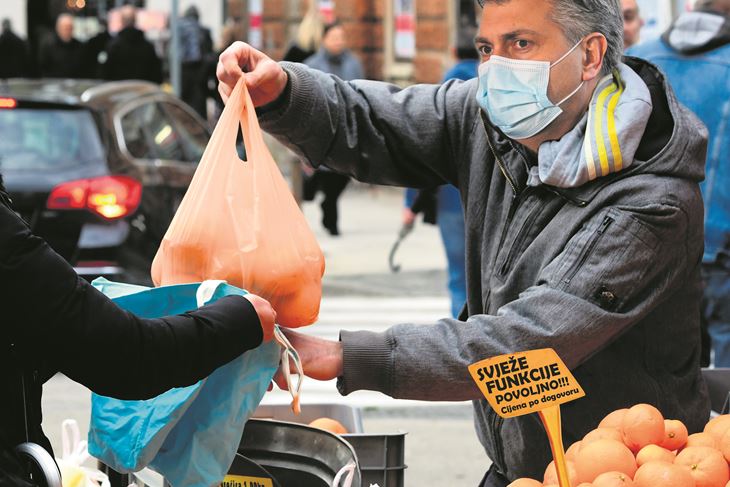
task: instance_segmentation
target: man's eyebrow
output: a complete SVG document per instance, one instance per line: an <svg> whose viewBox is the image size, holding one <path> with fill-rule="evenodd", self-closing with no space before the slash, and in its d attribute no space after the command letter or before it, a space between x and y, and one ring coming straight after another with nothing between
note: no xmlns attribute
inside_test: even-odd
<svg viewBox="0 0 730 487"><path fill-rule="evenodd" d="M527 35L536 36L540 36L540 34L536 31L528 29L520 29L506 33L501 36L502 40L512 40L521 36ZM481 36L477 36L474 40L475 44L483 43L488 44L492 43L486 38Z"/></svg>

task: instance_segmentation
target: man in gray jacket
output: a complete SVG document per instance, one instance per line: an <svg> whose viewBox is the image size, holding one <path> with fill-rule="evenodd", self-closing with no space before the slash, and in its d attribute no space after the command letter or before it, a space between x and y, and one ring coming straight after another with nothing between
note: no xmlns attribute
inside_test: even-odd
<svg viewBox="0 0 730 487"><path fill-rule="evenodd" d="M609 411L645 401L658 407L666 417L684 420L691 432L699 430L709 417L709 403L699 367L699 311L703 208L698 182L702 180L707 132L700 122L679 104L660 71L639 59L622 58L622 22L619 0L485 0L476 45L482 56L479 80L405 88L372 81L345 82L297 64L278 64L241 42L222 54L218 69L221 93L226 96L244 71L263 127L311 162L322 163L364 181L418 188L450 183L459 188L465 210L468 312L463 321L444 319L430 325L399 324L383 333L343 332L338 343L294 333L289 334L302 357L307 375L320 379L336 378L343 395L359 389L376 390L397 398L429 400L473 400L477 433L493 464L481 485L504 486L519 476L540 477L551 456L547 437L536 414L503 420L493 412L470 377L467 366L491 356L547 347L557 350L587 394L562 408L564 438L567 445L583 437Z"/></svg>

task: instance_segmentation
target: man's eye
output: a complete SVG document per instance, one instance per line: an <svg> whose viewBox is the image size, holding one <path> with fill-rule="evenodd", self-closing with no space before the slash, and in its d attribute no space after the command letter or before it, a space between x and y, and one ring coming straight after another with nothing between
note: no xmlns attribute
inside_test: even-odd
<svg viewBox="0 0 730 487"><path fill-rule="evenodd" d="M479 54L483 56L489 56L492 54L492 50L491 46L479 46L478 49Z"/></svg>
<svg viewBox="0 0 730 487"><path fill-rule="evenodd" d="M517 40L515 43L516 47L519 49L525 49L529 47L530 46L530 42L526 40Z"/></svg>

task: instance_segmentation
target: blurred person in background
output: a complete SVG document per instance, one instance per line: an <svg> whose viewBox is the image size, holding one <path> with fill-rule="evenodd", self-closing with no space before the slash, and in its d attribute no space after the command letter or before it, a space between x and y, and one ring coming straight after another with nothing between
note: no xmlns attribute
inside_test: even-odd
<svg viewBox="0 0 730 487"><path fill-rule="evenodd" d="M412 226L416 217L415 206L427 201L432 201L435 207L435 217L442 239L447 259L448 280L447 284L451 303L451 313L454 318L458 317L466 301L465 238L464 216L459 192L457 188L452 185L443 185L436 188L423 190L407 189L406 194L406 206L403 213L403 224ZM457 46L454 51L457 62L444 76L443 83L453 79L466 81L478 76L479 55L474 46L474 37L477 32L473 28L460 30Z"/></svg>
<svg viewBox="0 0 730 487"><path fill-rule="evenodd" d="M178 24L180 39L181 79L182 83L181 98L205 119L207 115L206 103L207 82L205 78L204 65L206 59L211 60L213 51L213 45L210 30L202 26L199 21L199 10L194 6L190 6L185 12Z"/></svg>
<svg viewBox="0 0 730 487"><path fill-rule="evenodd" d="M624 46L626 50L640 41L640 31L644 24L644 21L641 17L637 0L621 0L624 29Z"/></svg>
<svg viewBox="0 0 730 487"><path fill-rule="evenodd" d="M283 58L284 61L297 62L303 62L317 52L320 48L322 42L324 23L316 0L309 0L307 11L298 27L295 41L290 44Z"/></svg>
<svg viewBox="0 0 730 487"><path fill-rule="evenodd" d="M92 79L103 79L104 74L103 70L108 56L107 49L112 37L108 31L108 25L106 19L99 19L99 32L88 40L84 45L83 51L84 61L83 60L85 76Z"/></svg>
<svg viewBox="0 0 730 487"><path fill-rule="evenodd" d="M307 11L298 27L294 41L290 43L282 61L297 62L302 62L316 53L320 48L323 34L324 22L320 13L317 0L308 0ZM288 151L287 158L290 168L292 191L296 201L300 204L304 198L305 177L313 176L313 169L300 160L293 152ZM312 188L310 183L309 189L310 193ZM310 194L310 199L314 197Z"/></svg>
<svg viewBox="0 0 730 487"><path fill-rule="evenodd" d="M104 66L104 77L108 80L123 80L130 79L145 80L160 84L163 79L161 61L157 55L153 45L145 37L144 32L136 27L136 8L130 5L126 5L121 8L120 14L122 29L108 45L107 54L107 60Z"/></svg>
<svg viewBox="0 0 730 487"><path fill-rule="evenodd" d="M244 8L243 4L234 0L229 0L227 5L228 16L223 27L221 35L221 47L220 51L222 51L232 44L237 41L242 41L246 39L246 29L242 13Z"/></svg>
<svg viewBox="0 0 730 487"><path fill-rule="evenodd" d="M334 75L345 81L364 78L364 73L361 63L357 58L347 47L344 28L339 22L333 22L324 26L321 46L317 52L305 60L304 64L320 71ZM311 173L304 181L304 199L310 201L314 199L317 192L321 191L325 196L321 203L323 227L333 236L337 236L341 233L339 229L338 200L349 182L349 176L337 173L323 165Z"/></svg>
<svg viewBox="0 0 730 487"><path fill-rule="evenodd" d="M74 38L74 16L65 13L59 15L56 22L55 32L49 36L46 41L41 47L39 58L40 65L39 69L42 77L51 78L77 78L83 76L83 46L81 42Z"/></svg>
<svg viewBox="0 0 730 487"><path fill-rule="evenodd" d="M29 51L26 42L13 32L11 22L8 18L2 19L0 38L0 79L4 79L28 76L29 73L30 61Z"/></svg>
<svg viewBox="0 0 730 487"><path fill-rule="evenodd" d="M705 243L702 268L704 287L704 295L701 307L703 336L702 365L710 364L710 349L714 350L714 366L719 367L730 367L730 168L729 164L730 152L730 88L727 82L730 77L730 0L699 0L695 5L695 10L681 14L669 29L658 39L643 43L629 50L627 54L643 58L657 65L663 70L681 102L696 114L709 129L709 141L705 169L707 179L701 184L705 205Z"/></svg>

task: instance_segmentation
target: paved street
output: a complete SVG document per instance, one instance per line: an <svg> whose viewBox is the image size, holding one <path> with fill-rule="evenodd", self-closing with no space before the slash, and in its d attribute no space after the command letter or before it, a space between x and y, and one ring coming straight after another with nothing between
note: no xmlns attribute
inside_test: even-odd
<svg viewBox="0 0 730 487"><path fill-rule="evenodd" d="M445 289L445 262L437 228L420 224L402 244L396 259L403 271L393 275L388 268L388 254L400 227L401 192L388 188L373 189L359 184L349 188L341 201L341 237L334 238L325 233L319 224L320 210L316 203L305 204L303 209L325 253L327 268L323 285L324 293L319 323L302 331L334 340L341 329L383 331L390 325L403 322L428 323L447 315L449 307ZM470 403L435 404L416 401L398 401L375 392L361 391L342 398L335 390L334 383L306 380L303 389L302 404L341 403L362 408L364 430L368 433L407 432L405 456L407 486L443 485L477 485L489 463L473 431ZM60 422L66 418L76 418L86 434L89 411L89 391L58 375L46 385L44 393L45 428L56 450L60 453ZM289 400L288 393L276 390L266 395L263 404L286 404Z"/></svg>

